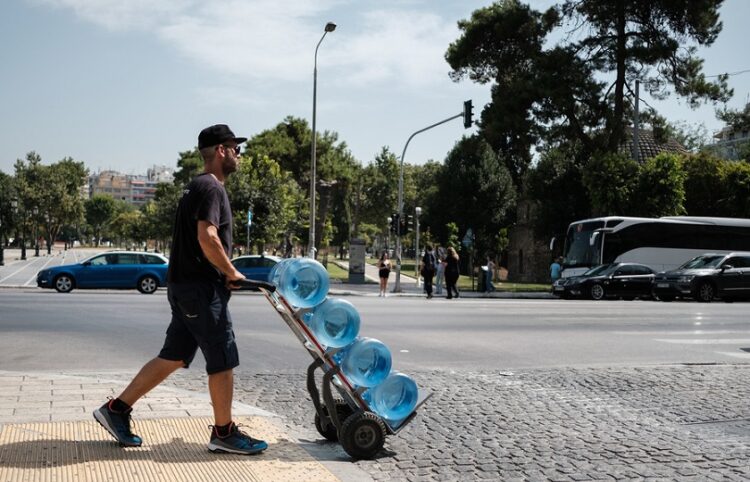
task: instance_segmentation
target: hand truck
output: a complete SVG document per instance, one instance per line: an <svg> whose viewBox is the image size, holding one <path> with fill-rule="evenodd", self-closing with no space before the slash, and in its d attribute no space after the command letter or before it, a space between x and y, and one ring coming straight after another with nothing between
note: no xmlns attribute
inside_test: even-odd
<svg viewBox="0 0 750 482"><path fill-rule="evenodd" d="M340 443L345 452L354 459L373 459L382 448L387 435L395 435L414 419L418 410L433 394L421 395L413 411L401 421L393 422L384 419L372 411L362 395L367 389L363 387L355 387L347 378L333 356L340 349L326 349L302 319L313 308L295 309L276 288L274 284L260 281L242 280L240 286L261 291L312 357L313 361L307 369L307 388L315 409L314 423L317 430L327 440ZM321 391L318 387L315 373L319 369L323 372ZM320 395L322 390L322 404Z"/></svg>

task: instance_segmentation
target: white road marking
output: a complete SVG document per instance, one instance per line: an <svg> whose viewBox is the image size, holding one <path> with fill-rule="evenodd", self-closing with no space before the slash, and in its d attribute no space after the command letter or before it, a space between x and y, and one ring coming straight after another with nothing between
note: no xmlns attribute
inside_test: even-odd
<svg viewBox="0 0 750 482"><path fill-rule="evenodd" d="M750 360L750 353L740 352L717 352L715 353L731 357Z"/></svg>
<svg viewBox="0 0 750 482"><path fill-rule="evenodd" d="M674 344L706 345L727 345L750 344L750 339L654 339L656 341Z"/></svg>

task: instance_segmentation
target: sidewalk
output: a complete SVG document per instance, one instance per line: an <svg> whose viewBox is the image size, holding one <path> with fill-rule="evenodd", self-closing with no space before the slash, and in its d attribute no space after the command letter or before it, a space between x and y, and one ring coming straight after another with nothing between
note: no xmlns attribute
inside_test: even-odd
<svg viewBox="0 0 750 482"><path fill-rule="evenodd" d="M329 291L333 295L340 296L344 295L357 296L378 296L378 270L374 265L366 264L365 273L365 279L377 284L366 284L338 283L332 282ZM469 291L465 290L460 293L462 298L512 299L558 299L548 292L506 292L498 290L489 293ZM400 276L401 293L393 293L395 282L395 270L392 270L388 285L388 296L411 297L426 297L421 283L417 286L416 278L402 272ZM332 260L328 262L334 263L341 268L348 271L349 267L348 261ZM435 298L445 297L445 288L442 294L434 294Z"/></svg>
<svg viewBox="0 0 750 482"><path fill-rule="evenodd" d="M124 481L184 480L189 481L212 480L250 481L303 480L327 481L350 480L371 480L348 461L336 461L328 455L325 465L308 452L297 438L289 434L278 415L236 401L233 406L234 419L251 434L268 442L270 448L259 456L244 456L210 453L206 447L209 436L208 425L213 423L211 404L207 394L164 386L158 387L137 403L134 412L134 431L144 438L144 446L136 448L121 448L107 432L94 421L91 412L108 398L116 396L130 377L122 374L99 375L93 374L27 373L0 371L0 481L22 481L53 480L58 482L111 480Z"/></svg>

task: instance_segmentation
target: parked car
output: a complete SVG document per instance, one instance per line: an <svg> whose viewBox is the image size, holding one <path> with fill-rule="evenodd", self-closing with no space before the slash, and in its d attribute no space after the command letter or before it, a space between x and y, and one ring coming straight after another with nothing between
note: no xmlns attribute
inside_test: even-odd
<svg viewBox="0 0 750 482"><path fill-rule="evenodd" d="M93 256L79 263L48 268L39 271L37 275L37 286L44 288L53 288L62 293L71 292L74 288L89 289L107 288L114 289L138 289L141 293L150 294L156 291L158 287L166 285L166 278L168 266L168 259L159 254L130 251L112 251Z"/></svg>
<svg viewBox="0 0 750 482"><path fill-rule="evenodd" d="M651 297L651 283L654 276L653 270L647 266L634 263L612 263L614 264L603 265L593 268L580 277L568 278L563 287L565 297L579 297L597 300L613 297L622 298L628 300Z"/></svg>
<svg viewBox="0 0 750 482"><path fill-rule="evenodd" d="M695 257L675 270L656 274L654 279L652 289L654 295L659 299L665 301L673 301L676 297L691 298L704 302L709 302L717 298L728 300L744 298L750 298L750 252L734 252L727 254L715 254L709 253Z"/></svg>
<svg viewBox="0 0 750 482"><path fill-rule="evenodd" d="M581 275L562 278L555 280L552 285L552 294L563 299L569 299L575 296L571 293L571 287L576 286L579 279L583 277L592 276L596 275L610 267L612 264L602 264L589 269Z"/></svg>
<svg viewBox="0 0 750 482"><path fill-rule="evenodd" d="M248 279L260 281L269 281L268 277L271 270L282 258L276 256L260 255L246 255L232 259L231 261L235 268Z"/></svg>

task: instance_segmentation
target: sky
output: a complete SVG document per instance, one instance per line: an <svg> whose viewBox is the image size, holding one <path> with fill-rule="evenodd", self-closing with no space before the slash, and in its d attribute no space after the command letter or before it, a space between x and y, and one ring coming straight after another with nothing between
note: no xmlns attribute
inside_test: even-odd
<svg viewBox="0 0 750 482"><path fill-rule="evenodd" d="M324 38L318 53L317 131L336 131L358 161L369 164L385 145L400 156L411 133L462 112L464 100L473 99L476 114L490 99L490 86L450 80L444 54L450 43L459 37L457 22L491 1L467 0L184 0L5 0L0 18L0 109L0 170L12 174L14 161L35 150L47 165L68 157L84 162L91 171L110 169L137 175L154 165L175 166L180 152L192 149L203 126L227 122L237 135L250 137L274 126L288 116L312 119L314 51L328 20L339 26ZM726 0L720 14L725 28L713 46L699 51L704 60L707 75L750 70L746 38L750 1ZM414 137L406 153L405 162L415 164L442 159L462 136L474 132L457 119ZM723 127L710 105L693 111L675 96L659 102L644 95L644 100L673 122L702 123L711 133ZM727 106L741 109L750 94L749 72L729 78L736 95ZM535 0L528 3L540 10L554 2Z"/></svg>

